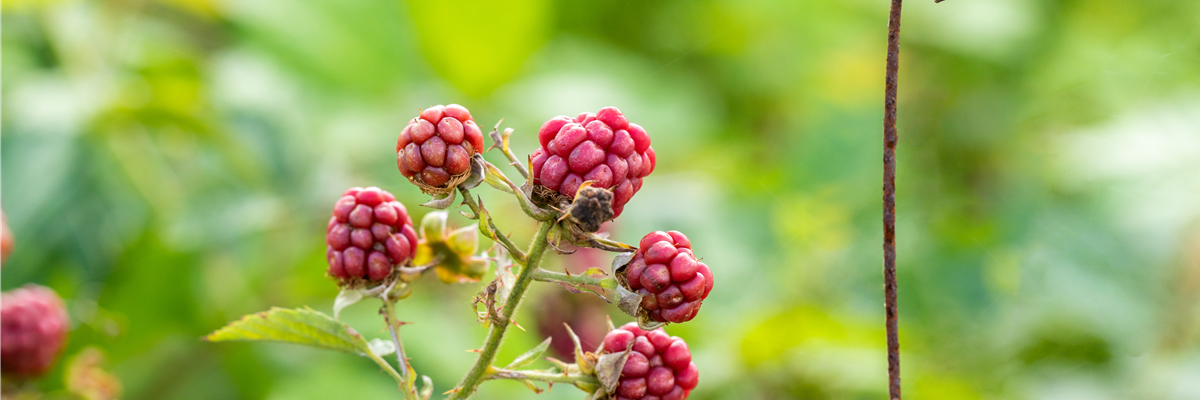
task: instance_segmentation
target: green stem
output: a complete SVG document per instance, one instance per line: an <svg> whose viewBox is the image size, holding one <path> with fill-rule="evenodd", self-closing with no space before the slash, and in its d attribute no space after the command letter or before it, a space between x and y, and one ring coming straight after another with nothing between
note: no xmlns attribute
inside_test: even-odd
<svg viewBox="0 0 1200 400"><path fill-rule="evenodd" d="M572 373L565 373L554 371L546 371L524 370L516 371L500 369L493 369L485 378L485 380L505 379L518 380L529 380L550 383L564 383L579 386L599 386L600 382L596 376L575 371Z"/></svg>
<svg viewBox="0 0 1200 400"><path fill-rule="evenodd" d="M405 394L406 398L409 397L405 388L407 383L406 379L399 374L395 369L382 358L373 352L367 351L366 356L377 364L395 380L399 383L400 391Z"/></svg>
<svg viewBox="0 0 1200 400"><path fill-rule="evenodd" d="M389 299L391 288L390 286L381 296L384 304L384 313L385 322L388 326L392 341L396 348L396 357L398 362L399 374L401 381L401 392L404 393L406 399L414 400L419 399L414 387L409 385L409 379L410 368L408 365L398 327L398 320L396 317L394 309L394 302Z"/></svg>
<svg viewBox="0 0 1200 400"><path fill-rule="evenodd" d="M485 220L489 229L479 229L485 236L501 244L509 253L512 258L519 264L524 265L527 260L526 254L509 238L501 232L494 222L490 214L478 204L475 198L468 189L459 186L459 190L465 198L465 202L471 210L475 213L477 218Z"/></svg>
<svg viewBox="0 0 1200 400"><path fill-rule="evenodd" d="M550 282L554 283L559 282L578 285L588 285L599 286L608 289L612 289L616 287L616 280L612 278L600 278L583 275L569 275L564 273L545 270L538 267L533 273L533 280L544 282Z"/></svg>
<svg viewBox="0 0 1200 400"><path fill-rule="evenodd" d="M502 309L490 327L480 354L472 368L460 383L449 399L468 399L484 379L486 374L497 356L497 351L516 311L533 277L533 271L538 270L548 245L547 235L554 223L550 222L542 222L531 244L527 264L521 271Z"/></svg>

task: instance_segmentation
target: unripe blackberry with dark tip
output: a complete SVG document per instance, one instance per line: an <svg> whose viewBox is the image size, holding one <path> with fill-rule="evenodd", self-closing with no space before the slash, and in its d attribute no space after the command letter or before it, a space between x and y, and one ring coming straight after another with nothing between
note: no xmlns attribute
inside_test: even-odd
<svg viewBox="0 0 1200 400"><path fill-rule="evenodd" d="M540 147L531 156L533 182L555 193L567 201L573 198L580 185L586 181L594 181L596 187L613 191L614 197L612 205L615 218L621 214L625 205L641 187L642 179L654 170L655 158L649 137L643 128L628 121L616 107L606 107L595 113L584 113L574 118L563 116L556 117L546 122L539 131ZM555 199L542 199L551 203L556 203Z"/></svg>
<svg viewBox="0 0 1200 400"><path fill-rule="evenodd" d="M632 343L631 351L621 372L615 395L615 399L630 400L645 400L649 399L676 400L685 399L698 384L698 371L686 344L681 338L671 337L661 328L650 331L641 330L636 323L631 323L608 332L603 343L604 353L622 353Z"/></svg>
<svg viewBox="0 0 1200 400"><path fill-rule="evenodd" d="M712 271L704 262L698 261L692 251L690 242L685 235L676 231L665 232L657 231L644 236L640 241L638 249L633 258L624 269L626 288L641 295L641 306L650 318L659 322L672 322L677 323L689 321L696 316L704 300L712 290L713 284Z"/></svg>
<svg viewBox="0 0 1200 400"><path fill-rule="evenodd" d="M69 322L62 301L54 291L48 288L31 284L3 294L0 298L0 370L6 377L11 376L24 379L39 376L49 370L66 341Z"/></svg>
<svg viewBox="0 0 1200 400"><path fill-rule="evenodd" d="M467 109L456 104L445 106L439 105L423 110L417 118L412 119L399 135L396 148L398 169L401 173L427 192L446 193L463 180L470 173L470 159L473 155L482 153L484 144L482 131L474 121Z"/></svg>
<svg viewBox="0 0 1200 400"><path fill-rule="evenodd" d="M333 214L328 223L326 240L327 244L328 275L337 280L340 285L379 282L389 277L397 266L409 263L414 255L418 242L412 221L405 207L390 193L376 187L360 188L356 187L348 190L334 205Z"/></svg>

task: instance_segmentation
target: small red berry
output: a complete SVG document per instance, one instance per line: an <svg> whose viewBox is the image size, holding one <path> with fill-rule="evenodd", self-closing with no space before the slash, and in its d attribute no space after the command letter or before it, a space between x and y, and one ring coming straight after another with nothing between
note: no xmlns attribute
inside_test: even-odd
<svg viewBox="0 0 1200 400"><path fill-rule="evenodd" d="M354 282L377 282L386 279L392 272L395 266L407 264L413 257L417 243L417 237L406 209L392 194L375 187L351 188L335 203L333 215L328 224L326 237L328 266L327 273L342 285Z"/></svg>
<svg viewBox="0 0 1200 400"><path fill-rule="evenodd" d="M477 125L466 108L456 104L446 106L437 105L424 110L402 130L397 140L397 167L404 176L435 189L446 189L447 183L458 182L470 169L470 157L474 154L482 154L484 143L481 129Z"/></svg>
<svg viewBox="0 0 1200 400"><path fill-rule="evenodd" d="M583 113L576 117L558 116L544 123L538 134L541 147L531 155L532 172L535 183L570 199L575 197L575 192L584 181L595 181L593 186L614 191L613 209L615 217L620 215L625 205L640 188L641 179L653 171L655 160L648 135L639 125L629 123L616 107L606 107L595 113Z"/></svg>
<svg viewBox="0 0 1200 400"><path fill-rule="evenodd" d="M686 322L695 317L699 310L703 301L711 291L713 284L712 270L704 263L697 260L692 251L690 242L685 235L677 231L665 232L658 231L645 235L639 242L639 247L633 258L624 270L626 288L643 296L641 306L653 320L660 322Z"/></svg>
<svg viewBox="0 0 1200 400"><path fill-rule="evenodd" d="M673 399L680 400L685 399L698 384L698 371L685 342L681 338L668 336L661 328L649 332L639 329L636 323L631 323L608 332L604 340L603 353L617 353L625 351L627 345L632 341L632 349L621 373L616 391L617 398L632 400Z"/></svg>
<svg viewBox="0 0 1200 400"><path fill-rule="evenodd" d="M6 376L14 376L22 378L30 378L38 376L46 372L54 362L67 337L68 317L61 300L55 292L45 287L34 285L27 285L0 295L0 371Z"/></svg>

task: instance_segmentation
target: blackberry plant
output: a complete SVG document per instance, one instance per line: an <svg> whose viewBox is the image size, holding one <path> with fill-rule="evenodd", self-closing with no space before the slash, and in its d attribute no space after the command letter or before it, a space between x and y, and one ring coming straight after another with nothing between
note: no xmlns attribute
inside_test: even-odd
<svg viewBox="0 0 1200 400"><path fill-rule="evenodd" d="M308 308L292 309L276 308L242 318L206 336L209 341L277 341L313 346L366 356L397 381L399 392L407 399L428 399L435 393L429 376L419 377L406 356L394 307L411 293L417 278L432 270L446 284L478 282L494 265L496 277L476 297L476 312L488 331L476 362L455 387L445 392L452 399L469 399L484 381L519 380L538 393L536 382L570 384L584 391L587 399L685 399L698 384L699 372L684 341L663 331L665 325L693 320L713 286L713 272L695 256L689 238L677 231L649 233L635 245L621 243L599 232L601 224L619 217L657 163L649 134L613 106L571 117L553 117L538 130L539 147L523 160L508 147L513 129L493 129L489 137L525 181L518 186L496 166L483 159L483 134L467 109L455 104L425 109L402 129L395 146L399 172L422 192L434 196L424 205L438 210L426 214L419 227L414 227L406 207L391 194L375 187L349 189L336 201L326 230L327 274L342 290L334 301L332 316ZM599 348L587 350L567 325L574 347L573 363L542 356L551 344L549 338L504 367L495 365L497 353L529 286L535 281L562 285L573 293L598 295L638 320L610 331ZM483 184L514 196L526 216L539 226L528 247L520 247L497 227L489 211L471 191ZM614 252L611 272L592 267L582 274L557 273L541 267L549 249L570 255L572 246ZM391 340L368 340L336 317L343 307L368 298L376 298ZM446 228L447 212L462 194L462 214L478 223L454 231ZM479 234L498 243L496 252L478 252ZM533 369L528 366L542 359L553 365L548 369ZM395 354L395 365L385 358Z"/></svg>

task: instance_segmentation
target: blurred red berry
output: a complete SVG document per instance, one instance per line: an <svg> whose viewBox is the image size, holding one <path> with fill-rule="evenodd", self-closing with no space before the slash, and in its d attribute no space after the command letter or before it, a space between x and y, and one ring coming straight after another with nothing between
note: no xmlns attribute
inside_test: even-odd
<svg viewBox="0 0 1200 400"><path fill-rule="evenodd" d="M29 378L38 376L46 372L54 362L66 340L69 323L66 311L61 300L55 292L48 288L31 284L3 294L0 298L0 370L6 376Z"/></svg>

